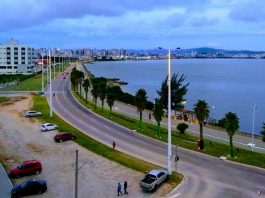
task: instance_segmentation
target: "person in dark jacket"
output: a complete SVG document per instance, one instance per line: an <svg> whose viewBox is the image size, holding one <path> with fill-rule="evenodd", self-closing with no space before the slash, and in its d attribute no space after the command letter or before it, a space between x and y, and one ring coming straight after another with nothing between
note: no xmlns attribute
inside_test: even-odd
<svg viewBox="0 0 265 198"><path fill-rule="evenodd" d="M128 194L127 189L127 181L124 181L124 194Z"/></svg>
<svg viewBox="0 0 265 198"><path fill-rule="evenodd" d="M121 186L120 182L118 182L117 189L117 196L122 195L123 195L121 191Z"/></svg>

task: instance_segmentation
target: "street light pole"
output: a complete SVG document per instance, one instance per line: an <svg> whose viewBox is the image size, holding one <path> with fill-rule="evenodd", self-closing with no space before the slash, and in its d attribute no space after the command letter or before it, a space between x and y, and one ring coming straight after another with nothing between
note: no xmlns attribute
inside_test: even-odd
<svg viewBox="0 0 265 198"><path fill-rule="evenodd" d="M53 114L52 109L53 108L52 103L52 86L51 71L51 60L50 49L49 52L49 64L50 68L49 75L50 82L49 80L50 92L50 116L51 118Z"/></svg>
<svg viewBox="0 0 265 198"><path fill-rule="evenodd" d="M252 147L251 145L252 149L253 152L253 146L254 148L253 141L254 137L253 139L254 133L254 128L255 118L256 104L254 104L253 110L253 114L252 127Z"/></svg>
<svg viewBox="0 0 265 198"><path fill-rule="evenodd" d="M171 63L170 48L168 51L168 171L170 176L172 173L172 162L171 164L172 159L171 142Z"/></svg>
<svg viewBox="0 0 265 198"><path fill-rule="evenodd" d="M44 65L43 60L43 49L42 52L42 92L44 92L44 86L43 73L43 63Z"/></svg>

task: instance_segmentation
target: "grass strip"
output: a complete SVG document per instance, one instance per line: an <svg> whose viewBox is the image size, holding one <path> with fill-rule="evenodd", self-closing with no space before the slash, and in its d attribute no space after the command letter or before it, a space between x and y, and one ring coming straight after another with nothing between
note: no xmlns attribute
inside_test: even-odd
<svg viewBox="0 0 265 198"><path fill-rule="evenodd" d="M8 101L8 98L6 97L0 97L0 103L3 103Z"/></svg>
<svg viewBox="0 0 265 198"><path fill-rule="evenodd" d="M181 134L176 130L172 130L172 144L177 145L181 147L213 156L217 157L224 156L229 160L241 163L258 167L265 168L265 154L261 153L253 152L245 149L239 148L234 147L235 157L230 157L230 147L229 145L205 139L205 151L197 151L197 141L198 137L188 134ZM126 115L115 112L112 113L112 118L109 117L109 110L107 109L101 110L101 107L97 107L96 110L94 103L89 102L91 101L86 102L84 98L79 95L78 93L74 92L73 94L78 101L85 106L103 117L119 124L132 130L136 130L140 133L147 136L152 138L157 139L156 134L156 125L151 124L145 122L142 131L138 131L139 120L133 118ZM161 138L159 138L160 141L167 142L167 129L162 127L161 130Z"/></svg>
<svg viewBox="0 0 265 198"><path fill-rule="evenodd" d="M157 166L152 164L136 158L123 153L117 150L113 151L112 148L105 145L93 139L80 131L66 122L54 113L51 119L49 113L49 108L46 97L38 96L33 94L33 105L32 109L42 112L42 116L38 118L44 122L49 122L54 123L58 126L58 130L65 132L70 132L76 135L77 139L75 140L78 144L91 151L106 158L116 162L124 166L132 169L138 171L145 173L149 170L156 168L160 168ZM183 179L183 175L179 173L174 172L169 178L168 182L172 188L178 185Z"/></svg>

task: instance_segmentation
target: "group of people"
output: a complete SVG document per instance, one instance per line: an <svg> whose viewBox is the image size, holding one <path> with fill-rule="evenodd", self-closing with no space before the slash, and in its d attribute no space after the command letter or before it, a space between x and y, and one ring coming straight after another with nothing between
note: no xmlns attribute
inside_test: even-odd
<svg viewBox="0 0 265 198"><path fill-rule="evenodd" d="M123 195L122 190L122 186L120 182L118 182L117 189L117 196ZM128 186L127 181L124 181L123 186L124 191L124 195L127 194L128 194L127 189L127 184Z"/></svg>

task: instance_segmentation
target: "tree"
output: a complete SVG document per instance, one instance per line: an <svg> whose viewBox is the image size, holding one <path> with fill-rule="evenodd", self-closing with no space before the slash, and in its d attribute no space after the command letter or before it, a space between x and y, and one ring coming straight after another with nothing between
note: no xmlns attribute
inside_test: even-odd
<svg viewBox="0 0 265 198"><path fill-rule="evenodd" d="M117 87L119 86L112 86L114 87L108 86L107 87L106 96L108 107L109 105L110 110L109 117L112 118L112 108L116 99L117 95Z"/></svg>
<svg viewBox="0 0 265 198"><path fill-rule="evenodd" d="M262 130L261 133L263 137L262 138L263 142L265 142L265 122L263 122Z"/></svg>
<svg viewBox="0 0 265 198"><path fill-rule="evenodd" d="M230 152L231 150L230 156L233 157L234 157L233 146L233 136L235 133L235 131L239 129L239 118L238 118L236 113L228 112L225 116L225 128L229 136L230 142Z"/></svg>
<svg viewBox="0 0 265 198"><path fill-rule="evenodd" d="M209 107L207 103L206 104L205 100L198 100L198 101L194 106L194 112L196 116L199 123L200 129L200 150L203 150L204 148L203 132L203 128L205 120L205 119L209 117Z"/></svg>
<svg viewBox="0 0 265 198"><path fill-rule="evenodd" d="M84 73L81 71L77 70L76 72L77 78L78 79L76 79L79 85L80 90L79 93L81 97L81 92L82 88L81 90L82 86L82 81L84 77Z"/></svg>
<svg viewBox="0 0 265 198"><path fill-rule="evenodd" d="M96 110L97 107L97 99L99 96L100 91L99 90L99 84L97 78L92 78L91 84L92 82L92 87L91 94L92 94L95 105L94 106Z"/></svg>
<svg viewBox="0 0 265 198"><path fill-rule="evenodd" d="M177 126L177 131L178 129L180 133L184 134L186 129L190 126L185 123L179 123Z"/></svg>
<svg viewBox="0 0 265 198"><path fill-rule="evenodd" d="M147 100L146 91L143 89L139 89L136 93L135 100L135 104L140 114L140 132L142 129L142 112L145 108L146 102L147 104Z"/></svg>
<svg viewBox="0 0 265 198"><path fill-rule="evenodd" d="M77 84L77 75L76 71L77 71L75 67L74 67L71 72L70 80L73 85L74 91L76 90Z"/></svg>
<svg viewBox="0 0 265 198"><path fill-rule="evenodd" d="M101 109L103 112L104 108L104 101L106 96L107 86L107 80L104 78L102 77L97 80L99 80L98 84L99 82L99 97L101 101Z"/></svg>
<svg viewBox="0 0 265 198"><path fill-rule="evenodd" d="M184 102L187 100L183 97L186 95L188 89L187 88L189 84L190 83L183 84L186 78L183 73L178 79L178 75L180 74L176 74L174 73L171 78L171 108L176 111L175 112L175 114L177 110L184 108ZM162 103L167 110L168 108L168 77L166 77L166 78L162 83L160 91L157 91L157 92L161 99Z"/></svg>
<svg viewBox="0 0 265 198"><path fill-rule="evenodd" d="M155 119L157 123L157 137L161 137L160 132L160 124L162 120L164 113L163 106L162 102L158 99L156 99L155 102L153 114Z"/></svg>
<svg viewBox="0 0 265 198"><path fill-rule="evenodd" d="M88 90L90 86L90 82L89 79L85 79L83 83L83 87L85 92L86 98L86 104L88 101L87 100Z"/></svg>

